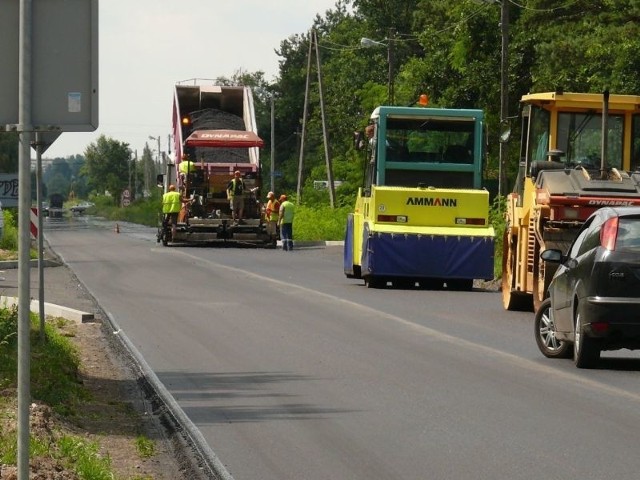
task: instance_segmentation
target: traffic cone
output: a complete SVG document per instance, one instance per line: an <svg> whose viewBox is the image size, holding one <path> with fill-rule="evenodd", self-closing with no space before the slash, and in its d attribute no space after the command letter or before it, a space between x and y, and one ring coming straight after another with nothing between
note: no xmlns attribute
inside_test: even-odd
<svg viewBox="0 0 640 480"><path fill-rule="evenodd" d="M115 233L118 233L119 235L120 231L119 225L117 222L115 225L115 230L114 228Z"/></svg>

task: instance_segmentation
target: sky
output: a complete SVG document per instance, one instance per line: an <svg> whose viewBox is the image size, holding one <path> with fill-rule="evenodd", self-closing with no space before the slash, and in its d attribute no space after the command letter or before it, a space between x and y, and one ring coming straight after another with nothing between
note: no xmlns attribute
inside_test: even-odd
<svg viewBox="0 0 640 480"><path fill-rule="evenodd" d="M288 36L309 32L316 14L324 17L326 11L334 8L336 0L100 0L99 5L99 125L95 132L65 132L43 153L43 159L79 155L101 135L126 143L140 156L147 142L155 157L160 136L160 150L167 152L171 123L173 88L176 82L196 78L230 77L239 70L250 72L263 71L268 82L274 81L278 73L278 57L275 51Z"/></svg>

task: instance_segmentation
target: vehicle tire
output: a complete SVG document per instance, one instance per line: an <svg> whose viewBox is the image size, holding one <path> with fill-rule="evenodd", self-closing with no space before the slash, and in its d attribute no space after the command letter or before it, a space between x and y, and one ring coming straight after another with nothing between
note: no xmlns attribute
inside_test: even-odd
<svg viewBox="0 0 640 480"><path fill-rule="evenodd" d="M579 304L575 311L575 318L574 327L575 331L574 352L574 362L576 367L588 369L593 368L596 366L600 358L600 349L593 338L587 336L583 331L581 324L581 314Z"/></svg>
<svg viewBox="0 0 640 480"><path fill-rule="evenodd" d="M506 310L515 311L532 311L532 302L531 295L526 293L513 291L513 285L514 273L516 266L515 262L516 252L516 240L509 240L508 226L503 235L502 285L501 286L502 294L503 306Z"/></svg>
<svg viewBox="0 0 640 480"><path fill-rule="evenodd" d="M534 322L534 329L536 342L539 349L544 356L550 358L570 358L573 354L573 349L571 344L557 339L555 323L552 317L551 310L551 300L548 298L541 302L540 307L536 311Z"/></svg>

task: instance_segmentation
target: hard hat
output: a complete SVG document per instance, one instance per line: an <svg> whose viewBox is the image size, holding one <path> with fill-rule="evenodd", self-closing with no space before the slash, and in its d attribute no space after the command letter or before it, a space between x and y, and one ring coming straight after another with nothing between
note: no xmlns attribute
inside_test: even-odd
<svg viewBox="0 0 640 480"><path fill-rule="evenodd" d="M279 201L282 202L287 200L287 195L284 194L280 196Z"/></svg>
<svg viewBox="0 0 640 480"><path fill-rule="evenodd" d="M175 190L175 186L172 184L170 185L169 186L169 191L173 191Z"/></svg>
<svg viewBox="0 0 640 480"><path fill-rule="evenodd" d="M267 199L268 197L269 199L275 196L274 193L275 192L269 191L267 195Z"/></svg>

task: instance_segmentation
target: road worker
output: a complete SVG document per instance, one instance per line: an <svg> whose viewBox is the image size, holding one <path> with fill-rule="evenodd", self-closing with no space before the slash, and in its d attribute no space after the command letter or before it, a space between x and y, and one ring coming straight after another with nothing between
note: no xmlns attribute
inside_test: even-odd
<svg viewBox="0 0 640 480"><path fill-rule="evenodd" d="M279 199L280 205L278 222L280 229L280 233L284 251L293 251L293 230L292 225L295 212L295 207L293 203L288 200L287 196L283 194Z"/></svg>
<svg viewBox="0 0 640 480"><path fill-rule="evenodd" d="M188 175L196 171L197 166L195 162L193 162L187 154L184 154L181 161L178 166L179 173L181 182L181 184L185 189L189 187L187 185L188 183Z"/></svg>
<svg viewBox="0 0 640 480"><path fill-rule="evenodd" d="M280 203L273 192L271 190L267 195L267 202L265 210L265 216L267 224L267 233L270 237L270 238L274 243L277 238L277 226L279 217L279 213Z"/></svg>
<svg viewBox="0 0 640 480"><path fill-rule="evenodd" d="M244 183L242 179L240 171L234 171L234 178L227 184L227 198L229 199L232 212L232 216L234 225L238 225L239 223L243 223L244 199Z"/></svg>
<svg viewBox="0 0 640 480"><path fill-rule="evenodd" d="M162 202L162 211L166 219L171 226L171 239L175 238L176 229L178 218L182 205L182 201L180 193L176 191L175 185L171 184L169 187L167 192L163 195Z"/></svg>

